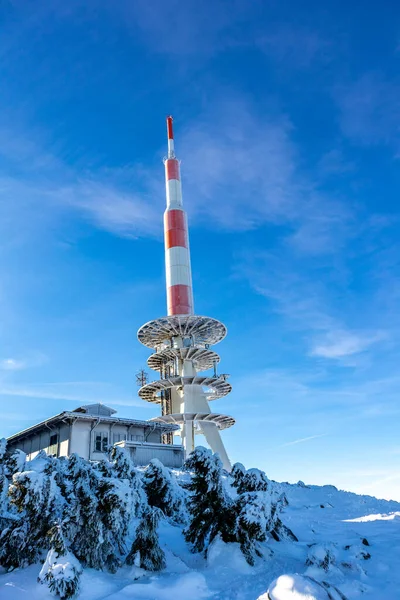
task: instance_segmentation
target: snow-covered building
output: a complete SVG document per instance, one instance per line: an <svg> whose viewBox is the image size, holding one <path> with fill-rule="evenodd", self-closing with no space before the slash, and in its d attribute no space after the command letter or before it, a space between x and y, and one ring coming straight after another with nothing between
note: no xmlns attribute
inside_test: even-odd
<svg viewBox="0 0 400 600"><path fill-rule="evenodd" d="M82 406L72 411L65 411L43 421L9 437L7 441L8 450L19 449L24 451L29 459L34 458L40 450L45 450L47 454L58 457L67 456L75 453L86 459L99 460L106 457L107 449L112 445L117 444L128 449L135 464L142 465L148 464L153 458L157 458L168 467L180 467L183 462L183 446L162 443L162 436L176 430L178 426L163 423L115 417L116 410L99 403Z"/></svg>

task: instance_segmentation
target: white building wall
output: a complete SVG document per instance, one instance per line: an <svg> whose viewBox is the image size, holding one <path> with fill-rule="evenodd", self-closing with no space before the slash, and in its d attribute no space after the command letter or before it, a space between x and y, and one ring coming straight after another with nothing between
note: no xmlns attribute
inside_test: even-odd
<svg viewBox="0 0 400 600"><path fill-rule="evenodd" d="M91 449L90 442L91 440L90 431L92 424L90 421L81 421L77 420L72 424L71 428L70 449L69 454L75 453L86 459L90 458L89 453Z"/></svg>
<svg viewBox="0 0 400 600"><path fill-rule="evenodd" d="M71 429L70 424L65 423L60 427L59 436L59 443L58 456L63 456L65 457L69 455L69 440Z"/></svg>
<svg viewBox="0 0 400 600"><path fill-rule="evenodd" d="M77 418L72 424L62 422L56 426L52 426L51 430L47 428L19 440L9 442L9 449L21 449L27 456L27 460L33 459L41 450L45 450L48 454L54 453L58 456L68 456L74 452L85 459L98 460L107 458L107 454L96 450L95 446L96 434L106 434L108 447L120 442L126 441L139 444L161 444L161 432L137 425L130 426L122 423L96 423L96 421L86 420ZM166 461L172 466L175 459L170 458L167 449L164 453L162 448L158 449L154 448L140 451L140 464L146 464L156 456L162 460L164 455ZM52 434L57 434L57 447L50 446L50 438Z"/></svg>
<svg viewBox="0 0 400 600"><path fill-rule="evenodd" d="M147 443L141 444L137 444L130 442L126 443L122 442L119 445L126 448L129 452L133 463L138 466L143 466L149 464L150 461L155 458L159 459L165 466L172 468L181 468L184 460L184 450L182 446L175 445L177 446L158 444L153 444Z"/></svg>

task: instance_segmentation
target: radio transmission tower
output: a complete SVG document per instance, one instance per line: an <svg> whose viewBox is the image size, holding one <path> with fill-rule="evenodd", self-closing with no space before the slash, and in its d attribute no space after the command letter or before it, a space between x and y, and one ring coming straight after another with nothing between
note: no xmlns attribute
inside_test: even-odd
<svg viewBox="0 0 400 600"><path fill-rule="evenodd" d="M136 383L138 387L142 387L148 383L148 376L147 372L143 369L141 369L137 372L136 377Z"/></svg>

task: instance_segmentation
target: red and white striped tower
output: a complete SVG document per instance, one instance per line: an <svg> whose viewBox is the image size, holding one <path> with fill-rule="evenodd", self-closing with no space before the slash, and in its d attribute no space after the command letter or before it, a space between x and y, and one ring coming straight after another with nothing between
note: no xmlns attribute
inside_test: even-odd
<svg viewBox="0 0 400 600"><path fill-rule="evenodd" d="M167 205L164 216L166 279L168 316L151 321L142 326L137 333L139 341L156 352L148 358L148 367L160 373L160 379L146 384L139 389L139 396L145 401L161 404L162 415L153 420L179 426L175 435L181 436L186 456L195 448L195 434L203 434L214 452L218 452L226 469L230 470L230 462L219 432L233 425L236 421L228 415L210 412L209 402L225 396L231 391L231 385L227 381L227 375L217 375L217 368L220 358L210 347L224 339L227 329L219 320L194 314L192 282L187 217L183 209L179 162L175 156L172 117L167 117L168 155L165 162L166 198ZM206 375L199 375L200 371L214 371Z"/></svg>
<svg viewBox="0 0 400 600"><path fill-rule="evenodd" d="M187 314L193 314L194 310L193 303L193 294L188 231L187 217L182 204L182 191L180 177L180 166L174 151L173 120L170 115L167 119L168 149L168 156L165 160L166 195L167 205L164 215L164 228L167 296L167 303L168 315Z"/></svg>

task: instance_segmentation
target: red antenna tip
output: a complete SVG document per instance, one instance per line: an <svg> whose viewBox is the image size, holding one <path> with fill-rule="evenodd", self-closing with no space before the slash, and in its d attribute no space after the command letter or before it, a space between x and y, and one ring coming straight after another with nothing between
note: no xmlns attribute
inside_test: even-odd
<svg viewBox="0 0 400 600"><path fill-rule="evenodd" d="M173 132L173 117L168 115L166 120L167 122L167 127L168 139L174 139Z"/></svg>

